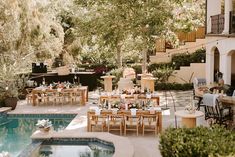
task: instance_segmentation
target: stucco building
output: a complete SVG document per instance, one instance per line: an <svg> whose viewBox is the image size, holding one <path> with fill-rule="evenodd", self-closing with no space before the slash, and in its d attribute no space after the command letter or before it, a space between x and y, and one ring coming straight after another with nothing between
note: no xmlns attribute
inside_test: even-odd
<svg viewBox="0 0 235 157"><path fill-rule="evenodd" d="M219 71L223 73L223 77L225 84L227 84L235 86L235 11L235 0L206 0L206 27L207 25L206 34L206 75L207 83L211 83L214 82L215 72Z"/></svg>

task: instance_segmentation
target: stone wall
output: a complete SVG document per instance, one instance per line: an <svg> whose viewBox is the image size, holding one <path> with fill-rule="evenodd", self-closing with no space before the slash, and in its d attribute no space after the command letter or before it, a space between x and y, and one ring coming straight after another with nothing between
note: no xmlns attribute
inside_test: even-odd
<svg viewBox="0 0 235 157"><path fill-rule="evenodd" d="M192 82L194 77L202 78L206 78L205 67L205 63L191 63L190 66L182 66L181 65L180 70L176 70L173 72L173 76L170 77L169 80L170 83L187 83Z"/></svg>

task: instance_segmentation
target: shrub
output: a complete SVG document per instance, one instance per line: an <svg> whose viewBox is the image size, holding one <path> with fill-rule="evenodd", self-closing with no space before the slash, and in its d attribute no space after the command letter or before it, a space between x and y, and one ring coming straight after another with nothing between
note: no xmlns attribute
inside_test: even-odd
<svg viewBox="0 0 235 157"><path fill-rule="evenodd" d="M193 89L193 84L191 83L180 84L178 83L156 83L155 85L155 89L158 90L189 90Z"/></svg>
<svg viewBox="0 0 235 157"><path fill-rule="evenodd" d="M156 63L152 63L154 64L150 64L148 67L148 71L151 72L157 69L161 69L165 67L173 67L172 63L162 63L158 64Z"/></svg>
<svg viewBox="0 0 235 157"><path fill-rule="evenodd" d="M205 49L199 49L197 50L196 51L196 52L191 54L190 57L191 64L192 63L198 63L202 62L203 59L205 63L206 56L205 55Z"/></svg>
<svg viewBox="0 0 235 157"><path fill-rule="evenodd" d="M205 49L199 49L194 52L195 53L189 54L176 54L173 56L172 57L172 64L176 67L174 68L178 70L180 67L181 66L189 66L191 62L192 63L201 63L203 59L205 63Z"/></svg>
<svg viewBox="0 0 235 157"><path fill-rule="evenodd" d="M168 128L160 137L160 143L159 148L161 153L163 157L202 157L229 156L234 156L235 154L235 133L220 126L214 126L211 128L203 127L189 128L191 129L185 128Z"/></svg>
<svg viewBox="0 0 235 157"><path fill-rule="evenodd" d="M153 71L152 72L153 76L157 78L158 80L158 82L167 82L169 78L172 74L174 70L175 69L169 66L165 66L160 69L157 69Z"/></svg>
<svg viewBox="0 0 235 157"><path fill-rule="evenodd" d="M203 59L205 63L205 59L206 57L205 54L205 49L199 49L194 52L195 53L189 54L181 54L183 53L173 55L172 57L172 61L169 63L162 63L158 64L154 63L148 66L148 71L151 72L155 70L160 68L161 70L164 67L168 66L173 68L177 70L181 67L179 66L189 66L191 62L192 63L201 63Z"/></svg>
<svg viewBox="0 0 235 157"><path fill-rule="evenodd" d="M136 74L141 74L142 72L142 65L138 64L132 64L131 67L135 70Z"/></svg>

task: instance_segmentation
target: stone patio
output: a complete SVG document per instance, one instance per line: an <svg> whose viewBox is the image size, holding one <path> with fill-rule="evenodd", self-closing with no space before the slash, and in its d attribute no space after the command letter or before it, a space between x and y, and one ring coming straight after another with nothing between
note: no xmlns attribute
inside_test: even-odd
<svg viewBox="0 0 235 157"><path fill-rule="evenodd" d="M93 92L89 92L89 101L86 106L72 105L47 105L49 106L44 105L32 106L31 104L27 104L26 101L19 101L17 106L14 111L9 112L9 114L70 114L72 113L77 114L76 118L72 121L66 129L69 130L75 130L81 132L86 132L87 119L86 118L86 113L89 107L95 106L98 100L93 98L92 97L96 94ZM163 130L170 126L173 127L180 127L181 119L174 116L174 111L181 110L192 101L192 97L193 93L192 91L170 91L164 92L161 91L157 92L160 97L160 106L170 109L163 112L163 120L162 122L163 126ZM159 137L155 137L153 133L148 133L143 137L141 133L137 138L135 133L128 133L127 136L133 145L134 147L135 157L156 157L161 156L158 147L159 141ZM197 124L207 126L207 124L203 117L197 118ZM114 131L114 134L118 135L118 131L116 134Z"/></svg>

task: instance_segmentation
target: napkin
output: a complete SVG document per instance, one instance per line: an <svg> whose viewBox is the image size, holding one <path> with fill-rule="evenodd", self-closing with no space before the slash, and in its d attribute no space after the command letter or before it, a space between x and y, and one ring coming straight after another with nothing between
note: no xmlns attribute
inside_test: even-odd
<svg viewBox="0 0 235 157"><path fill-rule="evenodd" d="M100 115L101 109L97 108L95 111L95 115L98 116Z"/></svg>
<svg viewBox="0 0 235 157"><path fill-rule="evenodd" d="M112 109L112 114L117 114L118 109Z"/></svg>
<svg viewBox="0 0 235 157"><path fill-rule="evenodd" d="M131 113L132 116L136 116L136 109L130 109Z"/></svg>

